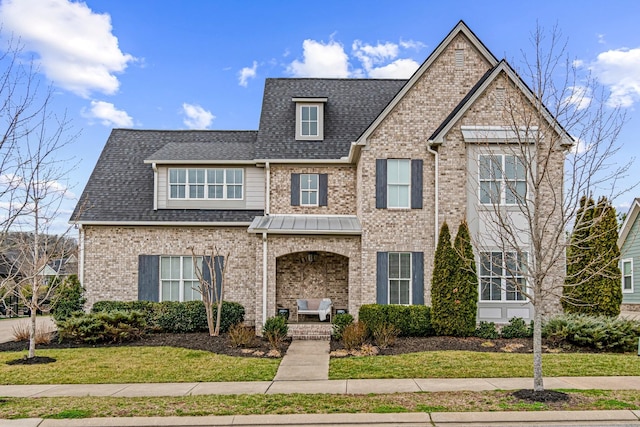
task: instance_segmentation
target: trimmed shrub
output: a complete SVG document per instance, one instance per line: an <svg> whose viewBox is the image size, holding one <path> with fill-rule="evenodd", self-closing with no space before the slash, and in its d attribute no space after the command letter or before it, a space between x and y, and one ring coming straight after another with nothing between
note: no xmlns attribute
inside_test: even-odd
<svg viewBox="0 0 640 427"><path fill-rule="evenodd" d="M265 323L262 330L263 334L273 349L279 349L283 341L287 338L288 328L285 317L280 316L276 315L276 316L268 318Z"/></svg>
<svg viewBox="0 0 640 427"><path fill-rule="evenodd" d="M91 343L104 342L117 342L128 341L138 339L142 336L145 326L144 317L142 313L138 311L117 311L91 313L75 315L58 324L58 335L60 340L69 339Z"/></svg>
<svg viewBox="0 0 640 427"><path fill-rule="evenodd" d="M65 320L75 313L82 312L86 299L83 295L84 289L80 283L76 275L71 275L64 279L64 281L58 285L51 303L51 314L55 321L57 322Z"/></svg>
<svg viewBox="0 0 640 427"><path fill-rule="evenodd" d="M500 336L497 330L494 322L481 321L475 331L475 336L480 338L487 339L496 339Z"/></svg>
<svg viewBox="0 0 640 427"><path fill-rule="evenodd" d="M396 327L399 331L399 336L432 336L434 333L431 323L431 308L423 305L413 305L409 306L395 305L368 304L360 307L359 314L359 321L367 325L367 335L372 335L372 332L384 324L390 324Z"/></svg>
<svg viewBox="0 0 640 427"><path fill-rule="evenodd" d="M350 314L338 314L333 316L332 320L333 326L332 331L332 335L336 340L340 340L345 327L354 322L354 317Z"/></svg>
<svg viewBox="0 0 640 427"><path fill-rule="evenodd" d="M583 346L605 351L618 352L630 352L635 350L640 336L640 321L604 316L592 316L577 314L565 314L549 319L543 326L543 336L556 344L568 343L579 346Z"/></svg>
<svg viewBox="0 0 640 427"><path fill-rule="evenodd" d="M149 329L160 332L181 333L208 331L205 306L202 301L173 302L169 301L162 302L138 301L99 301L94 304L91 311L95 313L100 312L123 311L140 311L144 317ZM245 309L240 303L223 301L220 333L228 332L230 327L235 324L244 322ZM214 305L213 316L215 322L218 307Z"/></svg>
<svg viewBox="0 0 640 427"><path fill-rule="evenodd" d="M508 324L502 327L501 332L501 337L509 339L514 338L527 338L532 337L533 333L533 322L528 326L522 318L514 317L510 319Z"/></svg>

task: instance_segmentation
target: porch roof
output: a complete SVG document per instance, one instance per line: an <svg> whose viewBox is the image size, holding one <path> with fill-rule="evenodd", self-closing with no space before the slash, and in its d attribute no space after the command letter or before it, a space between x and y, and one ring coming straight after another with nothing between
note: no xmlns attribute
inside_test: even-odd
<svg viewBox="0 0 640 427"><path fill-rule="evenodd" d="M271 215L267 216L256 216L247 231L253 233L292 234L307 234L360 235L362 231L361 224L356 216L348 215Z"/></svg>

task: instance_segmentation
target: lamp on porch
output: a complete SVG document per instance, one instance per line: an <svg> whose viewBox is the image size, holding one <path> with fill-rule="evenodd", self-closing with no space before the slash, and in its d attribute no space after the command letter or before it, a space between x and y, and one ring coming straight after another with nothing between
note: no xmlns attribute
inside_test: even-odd
<svg viewBox="0 0 640 427"><path fill-rule="evenodd" d="M315 262L318 258L319 254L316 252L311 251L307 253L307 260L310 264L311 263Z"/></svg>

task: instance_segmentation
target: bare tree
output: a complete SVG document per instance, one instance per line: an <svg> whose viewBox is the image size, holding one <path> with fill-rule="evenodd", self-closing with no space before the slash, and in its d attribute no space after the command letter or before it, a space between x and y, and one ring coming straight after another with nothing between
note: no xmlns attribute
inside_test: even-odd
<svg viewBox="0 0 640 427"><path fill-rule="evenodd" d="M53 234L53 228L60 216L62 203L68 196L66 178L74 166L68 159L60 159L61 151L78 137L74 134L69 134L71 126L65 115L59 116L51 111L53 91L51 86L43 86L40 74L32 58L25 59L21 44L10 38L0 58L0 140L0 241L0 252L11 265L8 275L0 280L1 296L15 295L31 312L29 358L35 357L36 315L53 293L55 287L47 285L44 269L54 257L64 257L68 248L66 236L71 228L66 226L61 233ZM15 238L8 238L11 233Z"/></svg>
<svg viewBox="0 0 640 427"><path fill-rule="evenodd" d="M220 328L222 311L222 306L224 299L225 275L229 258L229 252L222 256L220 249L215 246L209 248L208 253L204 256L196 254L196 249L192 246L188 248L191 252L193 261L194 271L198 281L198 285L196 289L201 295L205 307L209 332L211 336L218 336L220 332ZM216 317L215 322L213 316L213 308L215 303L216 309Z"/></svg>
<svg viewBox="0 0 640 427"><path fill-rule="evenodd" d="M480 258L481 300L502 299L492 294L498 292L509 301L530 302L533 308L534 327L533 352L534 392L543 391L541 324L546 316L559 311L565 275L566 252L569 244L567 237L579 206L579 200L584 194L605 193L611 198L621 193L616 184L627 172L630 164L618 165L613 160L619 148L617 138L625 119L620 109L607 106L606 93L590 75L582 75L567 55L566 45L557 27L548 32L538 26L531 36L533 57L523 53L523 66L518 74L507 65L497 80L490 95L502 111L500 129L503 138L496 142L496 130L489 131L474 149L477 169L473 188L477 188L479 225L475 234L474 242ZM503 282L492 281L491 276L497 270L502 272Z"/></svg>

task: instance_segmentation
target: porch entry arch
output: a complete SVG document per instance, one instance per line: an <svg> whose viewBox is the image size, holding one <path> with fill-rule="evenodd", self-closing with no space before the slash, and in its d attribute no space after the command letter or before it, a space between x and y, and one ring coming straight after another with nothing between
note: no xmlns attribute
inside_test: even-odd
<svg viewBox="0 0 640 427"><path fill-rule="evenodd" d="M304 299L317 298L330 298L334 309L347 309L349 301L349 257L334 252L320 251L301 251L281 255L276 258L276 308L286 308L291 312L290 320L295 318L297 307L296 300L300 298Z"/></svg>

